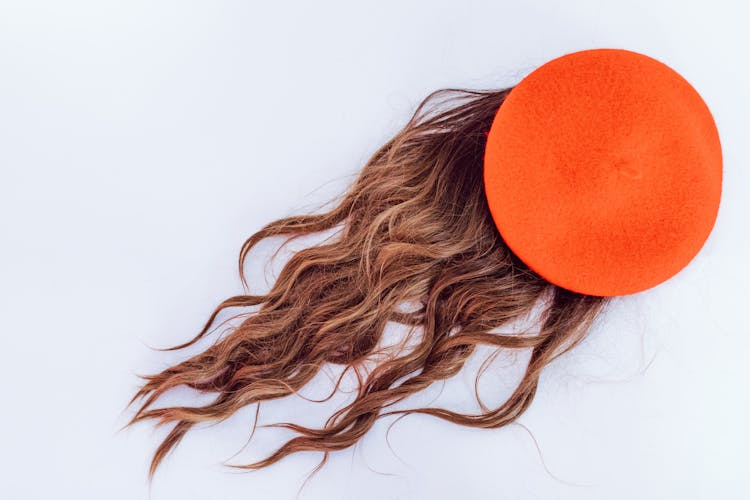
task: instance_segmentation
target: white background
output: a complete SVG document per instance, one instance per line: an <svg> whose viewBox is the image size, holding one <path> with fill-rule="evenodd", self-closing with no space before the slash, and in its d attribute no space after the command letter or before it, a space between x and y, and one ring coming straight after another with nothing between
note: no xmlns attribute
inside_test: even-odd
<svg viewBox="0 0 750 500"><path fill-rule="evenodd" d="M616 300L583 345L548 368L534 403L520 420L533 434L516 425L496 430L467 429L428 417L409 416L394 426L386 444L387 417L356 448L338 452L300 493L300 499L514 499L749 498L750 330L747 324L750 243L749 38L747 2L687 1L446 2L52 1L0 1L0 311L2 315L0 458L1 499L293 499L319 455L297 454L268 469L242 475L222 466L222 461L246 463L270 450L288 435L264 429L237 458L228 461L247 439L253 408L221 424L192 431L163 464L149 490L145 477L151 452L166 431L146 424L118 433L129 414L123 407L139 383L135 373L151 373L187 354L150 351L191 338L220 299L241 292L235 261L243 239L272 219L314 209L343 190L370 154L401 127L422 96L439 87L497 88L511 84L548 59L582 48L617 47L640 51L667 62L692 82L712 109L722 137L725 165L724 192L716 227L704 249L682 273L650 291ZM265 406L262 420L315 420L331 409L291 398ZM516 364L497 362L482 383L485 393L498 397L511 382ZM459 408L469 400L472 377L467 371L445 386L440 400ZM438 386L413 401L427 405L441 392ZM262 270L263 254L258 251L249 266Z"/></svg>

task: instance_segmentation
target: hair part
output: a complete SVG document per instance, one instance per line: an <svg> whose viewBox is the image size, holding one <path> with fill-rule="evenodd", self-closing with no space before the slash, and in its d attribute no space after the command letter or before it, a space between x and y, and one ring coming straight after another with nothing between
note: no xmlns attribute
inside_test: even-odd
<svg viewBox="0 0 750 500"><path fill-rule="evenodd" d="M298 433L269 456L255 463L231 467L250 469L266 467L297 451L323 451L322 466L330 452L354 445L382 415L424 413L466 426L496 428L513 422L531 405L543 367L581 340L607 299L568 291L544 280L520 261L505 244L489 213L483 183L483 158L486 136L495 114L510 90L439 89L424 98L404 128L372 155L338 204L325 213L289 216L270 223L249 237L240 250L239 271L246 292L248 288L243 269L248 252L261 240L275 236L294 238L333 229L335 236L292 255L267 294L241 294L221 301L195 338L166 350L189 348L209 333L218 315L227 308L257 306L238 326L200 353L152 375L139 375L145 381L128 405L143 400L127 426L146 420L175 425L153 454L149 479L165 456L196 423L222 421L244 406L291 395L306 385L327 364L343 365L357 375L358 387L355 400L334 412L320 429L289 423L277 424ZM466 414L441 408L390 409L395 403L457 373L477 347L485 345L500 349L530 349L531 355L522 379L510 397L496 408L488 408L477 397L482 413ZM203 406L151 407L166 391L179 386L217 395L212 402ZM388 351L380 345L387 322L398 322L420 333L407 349ZM491 331L525 316L542 303L538 331L509 334ZM365 364L377 355L375 365L365 370ZM404 311L403 303L417 304L416 308Z"/></svg>

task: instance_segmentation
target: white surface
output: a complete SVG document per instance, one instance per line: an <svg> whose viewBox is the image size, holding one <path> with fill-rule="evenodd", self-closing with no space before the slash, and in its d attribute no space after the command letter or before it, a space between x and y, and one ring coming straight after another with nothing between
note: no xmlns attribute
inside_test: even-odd
<svg viewBox="0 0 750 500"><path fill-rule="evenodd" d="M134 374L151 372L178 358L151 351L147 346L169 346L191 337L218 301L241 290L234 263L243 238L270 220L314 208L340 192L370 154L400 126L423 95L443 86L502 87L552 57L583 48L620 47L645 52L675 67L699 89L717 119L725 154L724 198L715 230L700 255L679 276L648 292L618 300L584 344L547 370L536 400L520 421L534 433L551 474L545 471L532 438L518 425L499 430L466 429L428 417L409 416L392 428L389 451L384 434L392 418L381 421L356 449L337 453L301 493L300 499L516 499L747 498L750 436L750 334L747 324L750 195L748 132L750 73L747 3L670 1L462 2L148 2L0 1L0 311L2 315L2 420L0 426L0 498L148 499L146 472L150 454L164 433L146 425L117 434L128 413L120 413L138 382ZM250 409L220 425L191 432L158 472L150 492L152 499L292 499L319 456L300 453L267 470L240 475L220 465L243 445L254 412ZM466 372L444 388L442 402L466 405L471 377ZM250 461L280 442L282 434L266 431L234 463ZM311 406L290 400L266 406L266 419L310 411ZM509 374L499 362L483 384L507 384ZM438 386L416 402L430 403ZM319 409L298 419L314 419L325 413Z"/></svg>

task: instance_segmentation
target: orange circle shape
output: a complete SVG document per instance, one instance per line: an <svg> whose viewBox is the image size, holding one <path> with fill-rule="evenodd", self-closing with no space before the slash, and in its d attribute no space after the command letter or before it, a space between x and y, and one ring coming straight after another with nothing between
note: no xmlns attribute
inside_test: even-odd
<svg viewBox="0 0 750 500"><path fill-rule="evenodd" d="M708 238L717 217L722 187L722 154L718 132L711 114L698 92L676 71L649 56L621 49L593 49L568 54L547 62L526 76L512 89L495 115L488 135L484 157L484 182L488 206L498 230L510 249L531 269L553 284L578 293L601 296L627 295L648 289L675 275L693 259Z"/></svg>

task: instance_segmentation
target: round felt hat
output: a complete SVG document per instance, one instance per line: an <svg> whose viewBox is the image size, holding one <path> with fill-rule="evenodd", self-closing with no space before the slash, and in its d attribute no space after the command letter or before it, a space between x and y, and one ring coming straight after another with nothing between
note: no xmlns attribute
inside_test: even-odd
<svg viewBox="0 0 750 500"><path fill-rule="evenodd" d="M601 296L625 295L649 289L676 274L699 252L713 228L719 207L722 183L722 153L717 129L710 111L697 91L676 71L649 56L621 49L593 49L568 54L547 62L529 74L512 89L496 113L488 134L484 157L484 183L488 206L498 230L510 249L531 269L553 284L579 293Z"/></svg>

